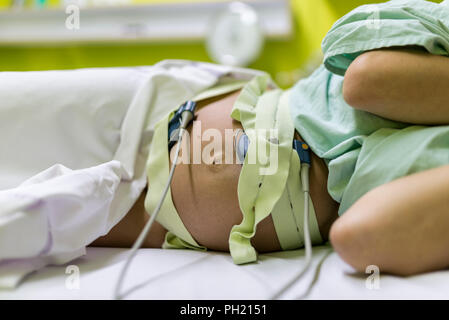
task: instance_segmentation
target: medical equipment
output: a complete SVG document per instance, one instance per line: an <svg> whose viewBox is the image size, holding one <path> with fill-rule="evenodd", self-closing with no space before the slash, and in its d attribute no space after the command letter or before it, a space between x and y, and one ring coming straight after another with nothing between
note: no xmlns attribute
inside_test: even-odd
<svg viewBox="0 0 449 320"><path fill-rule="evenodd" d="M147 236L162 206L170 186L176 166L182 139L184 132L189 124L193 120L196 104L194 101L187 101L178 109L169 123L168 148L171 149L177 141L178 142L169 176L162 196L155 210L151 215L151 217L131 249L131 251L120 274L115 290L114 295L115 299L121 299L120 291L124 278L129 267L138 250ZM306 264L299 274L286 285L279 290L271 299L276 299L289 289L309 268L312 255L311 241L310 236L308 219L309 211L309 201L305 201L304 214L304 230L306 254ZM293 140L293 146L302 162L301 179L304 192L307 200L309 191L309 169L311 164L310 151L309 147L303 142L299 140ZM248 151L249 137L244 133L239 136L236 145L236 152L238 159L244 159Z"/></svg>
<svg viewBox="0 0 449 320"><path fill-rule="evenodd" d="M311 238L309 228L309 201L304 201L304 221L303 230L304 234L305 248L306 260L304 268L292 279L285 285L274 294L271 298L273 300L277 299L290 289L306 272L309 268L311 263L312 257L312 251ZM311 165L310 152L310 148L304 143L298 140L294 140L294 147L298 154L298 155L304 162L301 166L301 178L302 186L306 200L309 198L309 170ZM301 147L297 146L301 142Z"/></svg>
<svg viewBox="0 0 449 320"><path fill-rule="evenodd" d="M251 81L238 84L227 84L202 93L193 100L199 100L240 89L242 90L234 105L231 117L242 123L244 131L239 140L243 146L236 148L237 158L243 161L238 187L239 205L242 211L243 219L241 224L233 226L229 238L230 252L235 264L249 263L257 260L257 253L249 241L255 235L255 227L265 217L271 213L282 249L288 250L306 246L309 260L311 256L311 243L322 243L316 219L308 220L310 198L308 192L308 167L310 163L310 148L301 141L293 139L294 128L290 118L288 104L288 94L279 89L270 90L270 78L266 76L256 76ZM189 248L197 250L207 250L195 241L183 224L174 206L169 189L174 167L169 170L169 151L173 144L174 139L185 127L177 125L185 112L194 110L193 103L187 102L177 110L172 112L157 123L147 165L149 181L152 181L145 205L147 211L159 214L157 219L168 231L162 248ZM126 270L149 229L156 217L154 213L136 242L120 276L116 291L116 297L120 298L120 290ZM268 166L277 165L271 173L261 173L268 165L259 159L252 165L249 159L254 156L259 148L265 149L270 148ZM267 139L261 133L271 131L278 132L278 137ZM179 143L175 155L175 163L180 150ZM302 225L303 216L306 211L304 219L307 225ZM311 217L315 218L314 210ZM302 183L298 178L300 174Z"/></svg>
<svg viewBox="0 0 449 320"><path fill-rule="evenodd" d="M147 236L162 206L170 186L176 166L182 140L185 131L190 122L193 120L196 103L192 101L186 101L179 109L170 123L170 127L172 130L173 135L169 135L169 145L173 146L176 141L178 142L171 170L162 196L157 206L135 243L134 243L130 253L120 274L114 293L115 299L121 299L120 292L126 272L130 265L138 250Z"/></svg>
<svg viewBox="0 0 449 320"><path fill-rule="evenodd" d="M303 222L304 210L304 202L312 200L305 197L300 179L301 163L300 158L292 147L295 129L291 120L289 108L289 91L270 88L269 78L263 76L252 79L244 88L235 102L231 115L233 119L240 122L251 143L248 144L248 154L241 169L237 189L240 209L243 215L242 223L232 226L229 238L229 247L234 263L241 264L257 261L257 252L250 242L256 232L256 227L262 220L271 215L276 233L282 250L293 250L304 246ZM313 203L308 210L312 219L309 220L310 233L313 244L322 244L322 240L316 219ZM245 143L246 138L242 137L238 142L239 146Z"/></svg>
<svg viewBox="0 0 449 320"><path fill-rule="evenodd" d="M272 295L271 299L274 300L279 298L293 286L306 272L309 269L312 257L312 253L311 238L309 228L309 201L304 201L304 223L303 227L305 246L306 260L304 268L296 275L289 282L279 289L276 293ZM300 140L295 139L293 142L293 147L301 160L301 178L302 186L306 200L309 195L309 171L311 164L310 148L307 144ZM249 137L244 133L237 137L235 144L235 148L238 160L242 161L246 156L249 144Z"/></svg>

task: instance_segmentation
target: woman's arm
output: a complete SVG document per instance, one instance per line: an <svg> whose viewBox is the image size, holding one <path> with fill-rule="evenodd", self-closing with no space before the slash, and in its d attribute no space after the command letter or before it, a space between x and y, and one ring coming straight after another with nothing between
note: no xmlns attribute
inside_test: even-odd
<svg viewBox="0 0 449 320"><path fill-rule="evenodd" d="M330 240L334 248L345 261L361 272L365 272L366 267L370 265L377 265L381 272L390 273L404 276L446 268L449 264L449 165L409 175L373 189L362 197L341 216L333 225L330 232Z"/></svg>
<svg viewBox="0 0 449 320"><path fill-rule="evenodd" d="M346 102L351 106L393 120L417 124L430 125L449 124L449 61L448 57L433 55L417 47L405 47L376 50L364 53L354 60L345 74L343 89L343 95Z"/></svg>

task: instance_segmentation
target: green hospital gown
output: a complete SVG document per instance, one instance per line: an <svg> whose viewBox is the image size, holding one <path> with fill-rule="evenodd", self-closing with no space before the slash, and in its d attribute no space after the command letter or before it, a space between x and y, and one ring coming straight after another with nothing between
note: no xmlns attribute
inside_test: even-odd
<svg viewBox="0 0 449 320"><path fill-rule="evenodd" d="M324 159L329 169L328 190L333 199L340 203L339 214L343 214L355 201L373 188L409 174L444 165L449 163L449 126L420 126L394 121L352 108L344 101L342 94L343 77L346 70L354 59L365 51L385 47L415 45L423 47L431 54L449 56L449 2L438 4L425 1L391 1L384 3L359 7L337 21L323 40L324 64L308 78L300 81L290 90L290 109L296 129L319 157Z"/></svg>

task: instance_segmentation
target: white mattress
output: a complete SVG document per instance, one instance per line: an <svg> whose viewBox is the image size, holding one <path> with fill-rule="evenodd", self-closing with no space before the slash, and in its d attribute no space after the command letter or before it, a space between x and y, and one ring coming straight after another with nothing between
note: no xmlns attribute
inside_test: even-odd
<svg viewBox="0 0 449 320"><path fill-rule="evenodd" d="M234 265L231 258L228 254L212 252L199 252L184 250L140 249L128 273L123 290L128 293L125 299L266 299L291 278L304 264L304 251L300 250L261 255L258 263L240 266ZM449 280L449 271L436 272L405 278L380 274L379 289L367 289L366 282L368 275L357 273L340 259L328 245L314 248L312 268L308 272L282 299L302 298L307 299L449 299L447 284ZM30 275L14 290L0 292L0 300L7 299L111 299L114 286L128 251L124 249L110 248L88 248L86 255L63 266L48 266ZM65 273L68 265L77 265L80 271L79 289L68 289L65 284L71 275Z"/></svg>

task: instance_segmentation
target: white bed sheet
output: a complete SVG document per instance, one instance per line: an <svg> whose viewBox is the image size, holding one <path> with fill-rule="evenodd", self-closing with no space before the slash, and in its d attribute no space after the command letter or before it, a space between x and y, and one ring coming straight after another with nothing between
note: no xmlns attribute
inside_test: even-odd
<svg viewBox="0 0 449 320"><path fill-rule="evenodd" d="M127 292L126 299L250 299L266 299L303 267L304 261L304 250L299 250L261 255L258 263L236 266L228 254L223 253L182 250L140 249L128 273L123 290ZM306 299L449 299L449 271L442 271L404 278L380 274L379 289L367 289L366 282L368 275L357 273L340 259L336 253L328 246L314 247L312 267L303 279L299 281L283 299L301 298ZM62 266L48 266L30 275L14 290L0 291L0 299L110 299L120 270L128 253L127 249L109 248L95 248L89 247L86 255ZM79 289L67 289L66 282L72 274L65 274L68 265L76 265L80 270Z"/></svg>
<svg viewBox="0 0 449 320"><path fill-rule="evenodd" d="M95 239L105 234L124 217L147 185L146 164L156 123L170 111L211 86L250 79L263 72L184 60L164 60L153 66L117 68L92 68L73 70L22 72L0 72L0 288L12 288L28 273L50 264L63 264L85 254L85 247Z"/></svg>

